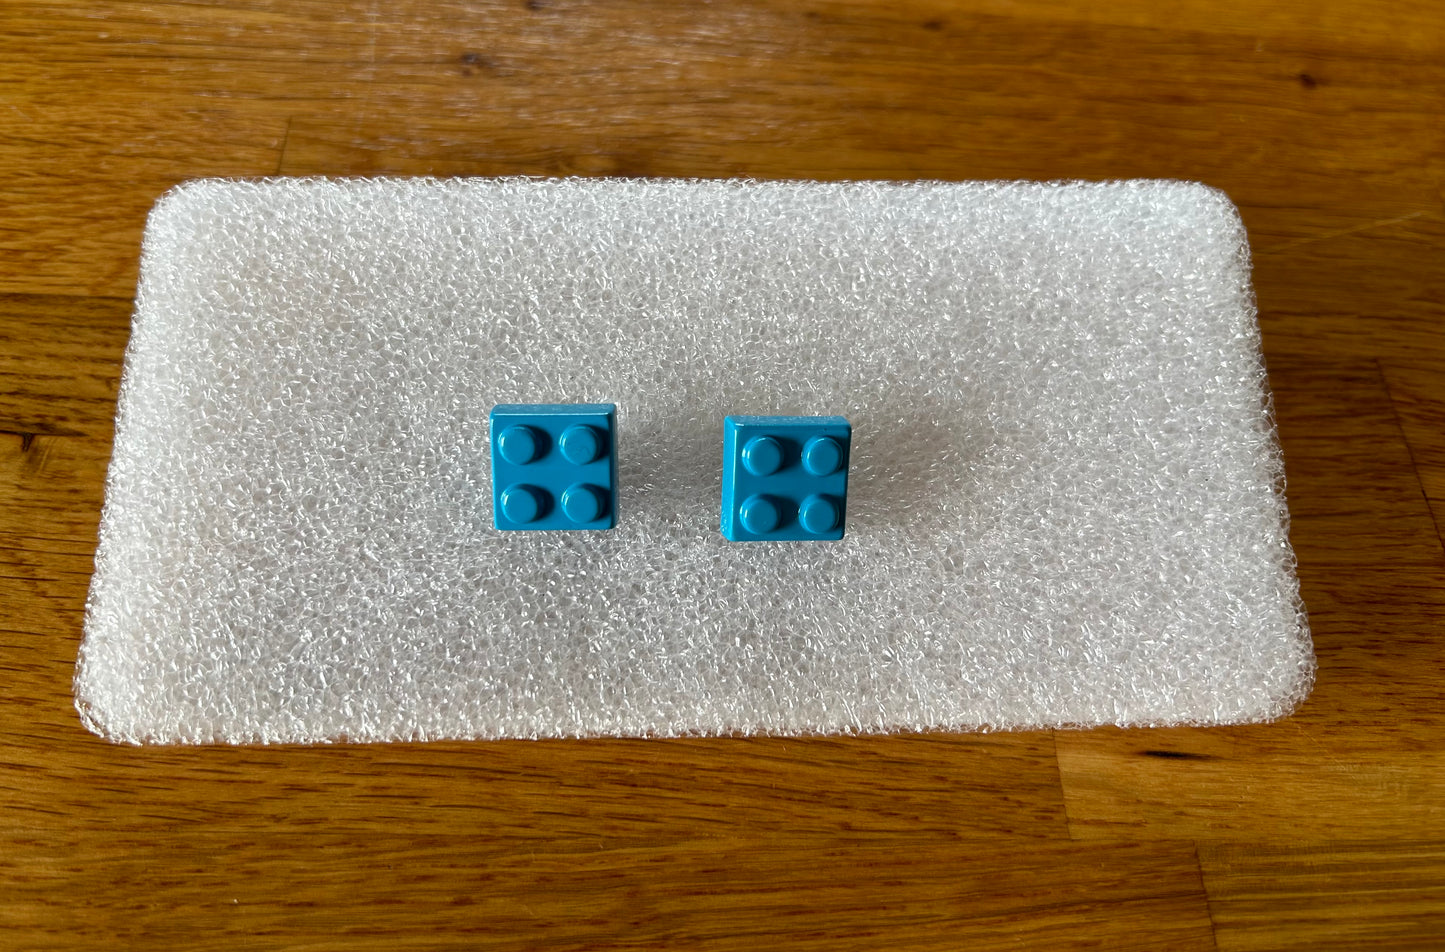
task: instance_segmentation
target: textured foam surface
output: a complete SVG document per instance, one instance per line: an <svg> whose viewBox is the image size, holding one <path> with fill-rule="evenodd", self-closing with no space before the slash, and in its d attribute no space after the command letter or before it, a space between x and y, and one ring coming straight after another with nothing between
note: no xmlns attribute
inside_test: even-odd
<svg viewBox="0 0 1445 952"><path fill-rule="evenodd" d="M856 184L490 180L191 182L162 198L150 220L76 689L84 721L106 737L133 742L253 742L712 732L812 732L1245 722L1284 715L1309 690L1314 660L1297 591L1240 219L1220 193L1192 184ZM518 533L492 529L487 416L494 403L617 402L621 524L609 533ZM724 414L843 414L854 424L846 538L837 543L729 543L717 532Z"/></svg>

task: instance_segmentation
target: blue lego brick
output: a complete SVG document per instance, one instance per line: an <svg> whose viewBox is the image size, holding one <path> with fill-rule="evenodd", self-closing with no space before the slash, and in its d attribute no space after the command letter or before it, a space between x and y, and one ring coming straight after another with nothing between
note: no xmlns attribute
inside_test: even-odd
<svg viewBox="0 0 1445 952"><path fill-rule="evenodd" d="M494 525L498 530L605 530L615 527L617 515L616 407L612 404L572 404L564 405L496 405L490 415Z"/></svg>
<svg viewBox="0 0 1445 952"><path fill-rule="evenodd" d="M841 539L844 535L851 428L846 418L838 416L730 416L725 419L721 531L729 541L817 541Z"/></svg>

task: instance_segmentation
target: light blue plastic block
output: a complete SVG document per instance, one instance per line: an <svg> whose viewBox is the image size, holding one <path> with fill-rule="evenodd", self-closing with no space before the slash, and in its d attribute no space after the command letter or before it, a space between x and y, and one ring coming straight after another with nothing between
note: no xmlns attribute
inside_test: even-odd
<svg viewBox="0 0 1445 952"><path fill-rule="evenodd" d="M820 541L841 539L844 535L851 428L847 419L840 416L729 416L725 418L721 531L729 541Z"/></svg>
<svg viewBox="0 0 1445 952"><path fill-rule="evenodd" d="M496 405L490 415L494 525L498 530L605 530L615 527L617 514L616 409L615 404L567 404L559 405Z"/></svg>

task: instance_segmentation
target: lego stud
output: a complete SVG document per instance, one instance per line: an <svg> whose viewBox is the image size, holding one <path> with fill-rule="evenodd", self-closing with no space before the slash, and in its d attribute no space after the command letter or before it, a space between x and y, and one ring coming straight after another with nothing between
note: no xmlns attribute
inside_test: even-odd
<svg viewBox="0 0 1445 952"><path fill-rule="evenodd" d="M747 531L756 535L762 535L772 531L780 524L780 513L777 506L762 494L747 497L739 508L739 518L742 525Z"/></svg>
<svg viewBox="0 0 1445 952"><path fill-rule="evenodd" d="M761 477L772 475L781 468L783 460L783 450L779 442L771 437L764 436L751 439L744 446L741 456L743 465L749 473Z"/></svg>
<svg viewBox="0 0 1445 952"><path fill-rule="evenodd" d="M559 437L558 444L564 458L575 465L585 465L598 459L602 454L604 447L603 435L594 427L584 424L576 424L565 429Z"/></svg>
<svg viewBox="0 0 1445 952"><path fill-rule="evenodd" d="M533 462L540 454L543 438L534 428L524 425L516 425L505 428L496 438L496 446L498 452L504 460L515 465L523 465Z"/></svg>
<svg viewBox="0 0 1445 952"><path fill-rule="evenodd" d="M564 513L573 523L584 524L594 522L605 513L605 503L601 488L582 483L576 483L566 489L561 496L561 507Z"/></svg>
<svg viewBox="0 0 1445 952"><path fill-rule="evenodd" d="M843 463L843 449L836 440L828 436L816 436L809 440L804 447L802 458L804 468L814 476L822 477L830 475L837 471ZM813 530L809 531L827 531L825 530Z"/></svg>
<svg viewBox="0 0 1445 952"><path fill-rule="evenodd" d="M517 524L526 524L537 520L543 513L546 500L544 491L538 488L521 484L515 484L505 488L500 495L500 504L503 515L510 521Z"/></svg>
<svg viewBox="0 0 1445 952"><path fill-rule="evenodd" d="M815 494L804 499L799 508L799 521L803 528L809 532L818 535L830 532L837 527L840 513L837 504L826 496Z"/></svg>

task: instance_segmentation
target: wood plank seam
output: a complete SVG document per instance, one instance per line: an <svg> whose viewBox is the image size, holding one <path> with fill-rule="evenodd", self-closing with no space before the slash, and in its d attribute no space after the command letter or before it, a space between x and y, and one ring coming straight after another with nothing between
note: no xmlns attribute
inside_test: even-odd
<svg viewBox="0 0 1445 952"><path fill-rule="evenodd" d="M1061 808L1064 817L1065 833L1070 841L1077 841L1081 839L1077 834L1074 823L1069 807L1070 798L1065 783L1065 773L1059 757L1057 730L1049 730L1049 737L1053 763L1058 783Z"/></svg>
<svg viewBox="0 0 1445 952"><path fill-rule="evenodd" d="M1442 559L1445 559L1445 536L1442 536L1440 527L1426 487L1422 478L1414 449L1409 439L1401 417L1394 393L1390 388L1388 377L1380 359L1376 358L1373 362L1382 387L1386 393L1396 431L1410 459L1412 472L1425 509L1429 514L1435 530L1435 537L1440 544Z"/></svg>
<svg viewBox="0 0 1445 952"><path fill-rule="evenodd" d="M276 176L283 176L286 165L286 158L291 139L292 130L294 122L294 116L287 116L280 146L277 152L277 160L275 172Z"/></svg>
<svg viewBox="0 0 1445 952"><path fill-rule="evenodd" d="M1197 840L1190 840L1196 871L1199 878L1199 885L1200 891L1204 898L1204 906L1209 925L1210 933L1215 949L1219 950L1219 938L1215 915L1215 900L1211 895L1204 874L1203 863L1201 859L1199 845Z"/></svg>

